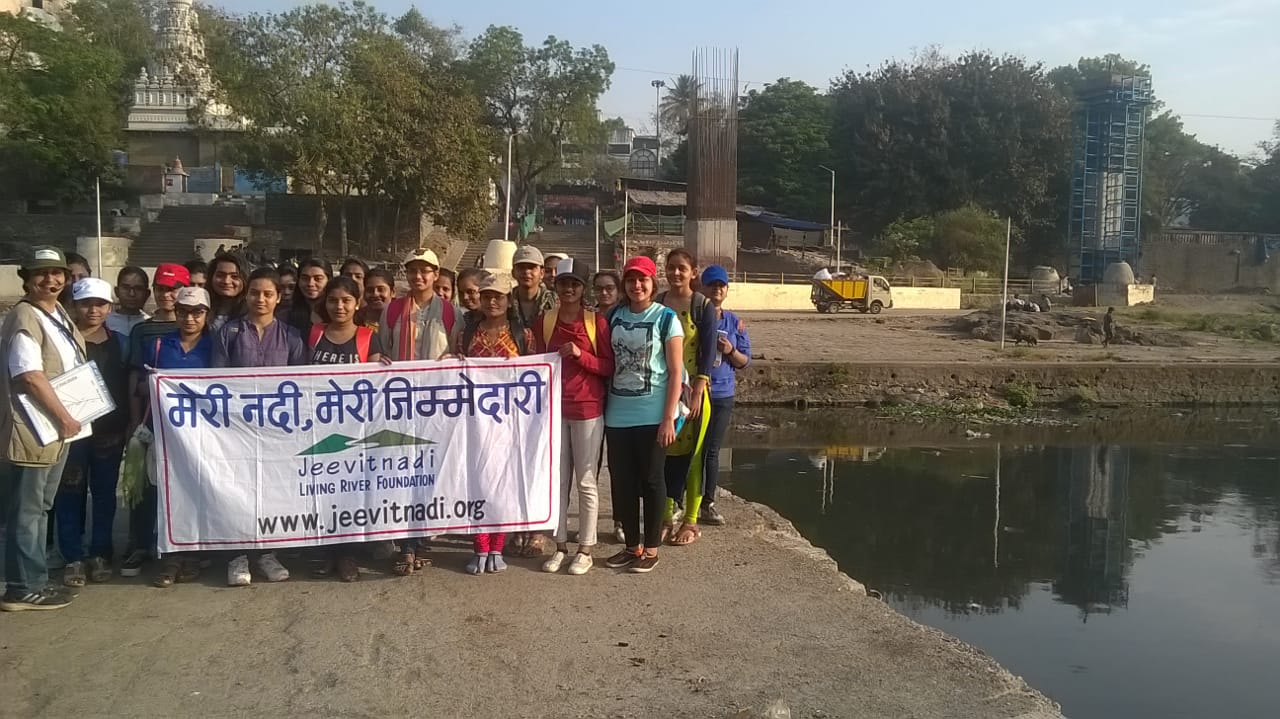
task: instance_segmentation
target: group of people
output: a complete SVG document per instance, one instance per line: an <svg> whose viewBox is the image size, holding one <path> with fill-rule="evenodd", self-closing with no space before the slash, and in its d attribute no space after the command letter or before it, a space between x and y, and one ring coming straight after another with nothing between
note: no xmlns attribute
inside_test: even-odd
<svg viewBox="0 0 1280 719"><path fill-rule="evenodd" d="M629 259L621 271L594 271L580 258L547 255L527 244L515 251L511 275L470 268L453 274L430 249L415 249L401 265L408 291L398 294L396 274L348 258L334 277L330 263L311 258L294 265L250 267L243 255L223 251L209 263L161 264L150 279L142 268L125 267L112 284L93 276L85 259L46 245L30 248L20 267L25 295L0 323L0 351L6 362L0 385L10 405L0 418L6 490L4 571L6 584L0 610L53 610L67 605L84 584L140 575L147 563L160 560L153 584L161 588L196 579L212 556L156 553L157 491L147 481L129 515L129 545L117 560L112 534L121 462L126 445L148 442L153 424L145 379L151 370L382 362L557 353L563 358L560 522L551 549L537 532L508 537L501 533L476 534L466 571L474 575L505 571L504 551L546 557L542 570L582 575L595 565L599 515L598 477L608 453L615 538L624 548L604 560L605 566L642 574L654 570L662 545L684 546L699 540L702 525L725 523L714 502L720 452L734 407L735 371L750 363L750 341L741 319L723 307L729 292L729 274L717 265L699 268L695 256L680 248L669 253L665 263L666 291L659 291L658 266L648 256ZM93 421L90 437L60 401L49 380L87 361L95 361L117 409ZM270 582L286 581L291 574L274 552L234 553L226 564L228 586L246 586L256 573ZM315 571L349 581L359 580L358 544L326 547ZM408 576L428 565L421 539L404 539L391 549L391 572ZM46 414L57 428L58 440L41 444L23 402ZM65 562L61 588L49 584L49 543L55 544ZM579 505L575 552L569 542L568 507L575 491Z"/></svg>

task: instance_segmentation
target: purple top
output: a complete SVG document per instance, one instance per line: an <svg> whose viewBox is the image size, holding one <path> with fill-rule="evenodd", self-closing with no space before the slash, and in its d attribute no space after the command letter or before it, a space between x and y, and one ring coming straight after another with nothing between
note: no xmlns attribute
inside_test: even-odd
<svg viewBox="0 0 1280 719"><path fill-rule="evenodd" d="M296 329L278 320L274 320L265 330L260 339L256 326L245 317L230 320L216 332L212 360L212 367L266 367L308 364L308 353L304 341Z"/></svg>

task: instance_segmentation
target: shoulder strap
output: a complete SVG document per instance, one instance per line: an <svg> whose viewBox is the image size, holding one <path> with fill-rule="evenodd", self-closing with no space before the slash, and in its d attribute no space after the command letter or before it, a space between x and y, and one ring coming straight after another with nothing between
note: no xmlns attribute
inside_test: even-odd
<svg viewBox="0 0 1280 719"><path fill-rule="evenodd" d="M387 310L387 321L390 330L396 328L404 312L407 305L407 298L400 297L392 300L389 304Z"/></svg>
<svg viewBox="0 0 1280 719"><path fill-rule="evenodd" d="M670 329L672 320L675 316L675 311L664 306L664 311L660 317L659 328L660 334L659 339L659 343L665 345Z"/></svg>
<svg viewBox="0 0 1280 719"><path fill-rule="evenodd" d="M324 325L317 323L313 323L311 326L308 341L309 348L314 349L323 336L325 329Z"/></svg>
<svg viewBox="0 0 1280 719"><path fill-rule="evenodd" d="M516 345L520 355L527 355L529 351L527 339L527 329L521 321L509 319L509 330Z"/></svg>
<svg viewBox="0 0 1280 719"><path fill-rule="evenodd" d="M441 298L438 297L435 299L443 303L441 312L442 320L445 330L446 336L451 335L456 324L456 307L451 303L446 301Z"/></svg>
<svg viewBox="0 0 1280 719"><path fill-rule="evenodd" d="M357 331L355 337L358 355L361 362L366 362L369 360L371 344L373 332L370 328L364 327L357 327Z"/></svg>
<svg viewBox="0 0 1280 719"><path fill-rule="evenodd" d="M543 322L542 331L544 343L549 346L553 335L556 323L558 320L558 309L553 308L543 314Z"/></svg>
<svg viewBox="0 0 1280 719"><path fill-rule="evenodd" d="M459 354L466 355L470 350L470 346L474 338L479 322L475 321L468 317L463 329L459 349Z"/></svg>
<svg viewBox="0 0 1280 719"><path fill-rule="evenodd" d="M591 348L594 354L598 354L597 345L597 337L596 314L593 310L584 308L584 324Z"/></svg>

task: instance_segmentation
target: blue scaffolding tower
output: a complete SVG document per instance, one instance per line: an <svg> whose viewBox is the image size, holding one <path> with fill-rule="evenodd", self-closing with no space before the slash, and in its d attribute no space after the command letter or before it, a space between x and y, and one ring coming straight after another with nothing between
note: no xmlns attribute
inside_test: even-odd
<svg viewBox="0 0 1280 719"><path fill-rule="evenodd" d="M1114 74L1082 91L1077 114L1077 135L1068 226L1070 246L1079 248L1078 279L1085 284L1100 282L1107 265L1125 260L1137 271L1140 248L1141 206L1144 132L1149 107L1152 103L1151 78Z"/></svg>

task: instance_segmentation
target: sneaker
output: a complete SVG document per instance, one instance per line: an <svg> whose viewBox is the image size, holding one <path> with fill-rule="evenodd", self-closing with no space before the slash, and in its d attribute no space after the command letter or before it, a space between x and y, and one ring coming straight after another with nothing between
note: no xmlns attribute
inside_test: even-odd
<svg viewBox="0 0 1280 719"><path fill-rule="evenodd" d="M559 571L567 557L566 552L558 550L548 560L543 563L542 570L547 573L555 573Z"/></svg>
<svg viewBox="0 0 1280 719"><path fill-rule="evenodd" d="M658 557L655 553L654 555L643 555L630 565L628 571L632 573L649 573L655 568L658 562Z"/></svg>
<svg viewBox="0 0 1280 719"><path fill-rule="evenodd" d="M133 550L126 558L122 564L120 571L121 577L136 577L140 575L143 566L149 558L149 553L143 550Z"/></svg>
<svg viewBox="0 0 1280 719"><path fill-rule="evenodd" d="M229 562L227 570L227 582L228 586L233 587L250 586L252 580L247 555L238 555Z"/></svg>
<svg viewBox="0 0 1280 719"><path fill-rule="evenodd" d="M621 568L631 566L638 558L638 554L636 550L626 549L624 549L606 560L606 566L610 568Z"/></svg>
<svg viewBox="0 0 1280 719"><path fill-rule="evenodd" d="M622 524L619 522L615 523L614 534L616 540L618 544L626 545L626 536Z"/></svg>
<svg viewBox="0 0 1280 719"><path fill-rule="evenodd" d="M84 587L86 583L86 567L85 562L81 561L68 562L64 570L63 581L63 585L67 587L77 588Z"/></svg>
<svg viewBox="0 0 1280 719"><path fill-rule="evenodd" d="M90 557L87 562L90 581L97 583L109 582L113 573L109 560L102 557Z"/></svg>
<svg viewBox="0 0 1280 719"><path fill-rule="evenodd" d="M487 554L481 553L475 553L465 566L465 571L470 574L475 575L480 575L484 573L487 558Z"/></svg>
<svg viewBox="0 0 1280 719"><path fill-rule="evenodd" d="M486 566L486 572L491 573L499 573L507 570L508 566L505 561L501 552L489 552L488 559Z"/></svg>
<svg viewBox="0 0 1280 719"><path fill-rule="evenodd" d="M286 581L290 578L290 574L287 568L282 565L277 558L274 552L268 552L261 555L257 561L257 567L267 579L270 582L281 582Z"/></svg>
<svg viewBox="0 0 1280 719"><path fill-rule="evenodd" d="M724 526L726 522L725 518L712 503L703 507L699 519L700 523L715 526Z"/></svg>
<svg viewBox="0 0 1280 719"><path fill-rule="evenodd" d="M593 565L593 557L589 554L578 552L569 565L568 574L578 576L585 574Z"/></svg>
<svg viewBox="0 0 1280 719"><path fill-rule="evenodd" d="M21 611L46 611L64 608L70 604L74 596L60 592L45 590L36 592L14 593L6 593L0 600L0 611L16 612Z"/></svg>

